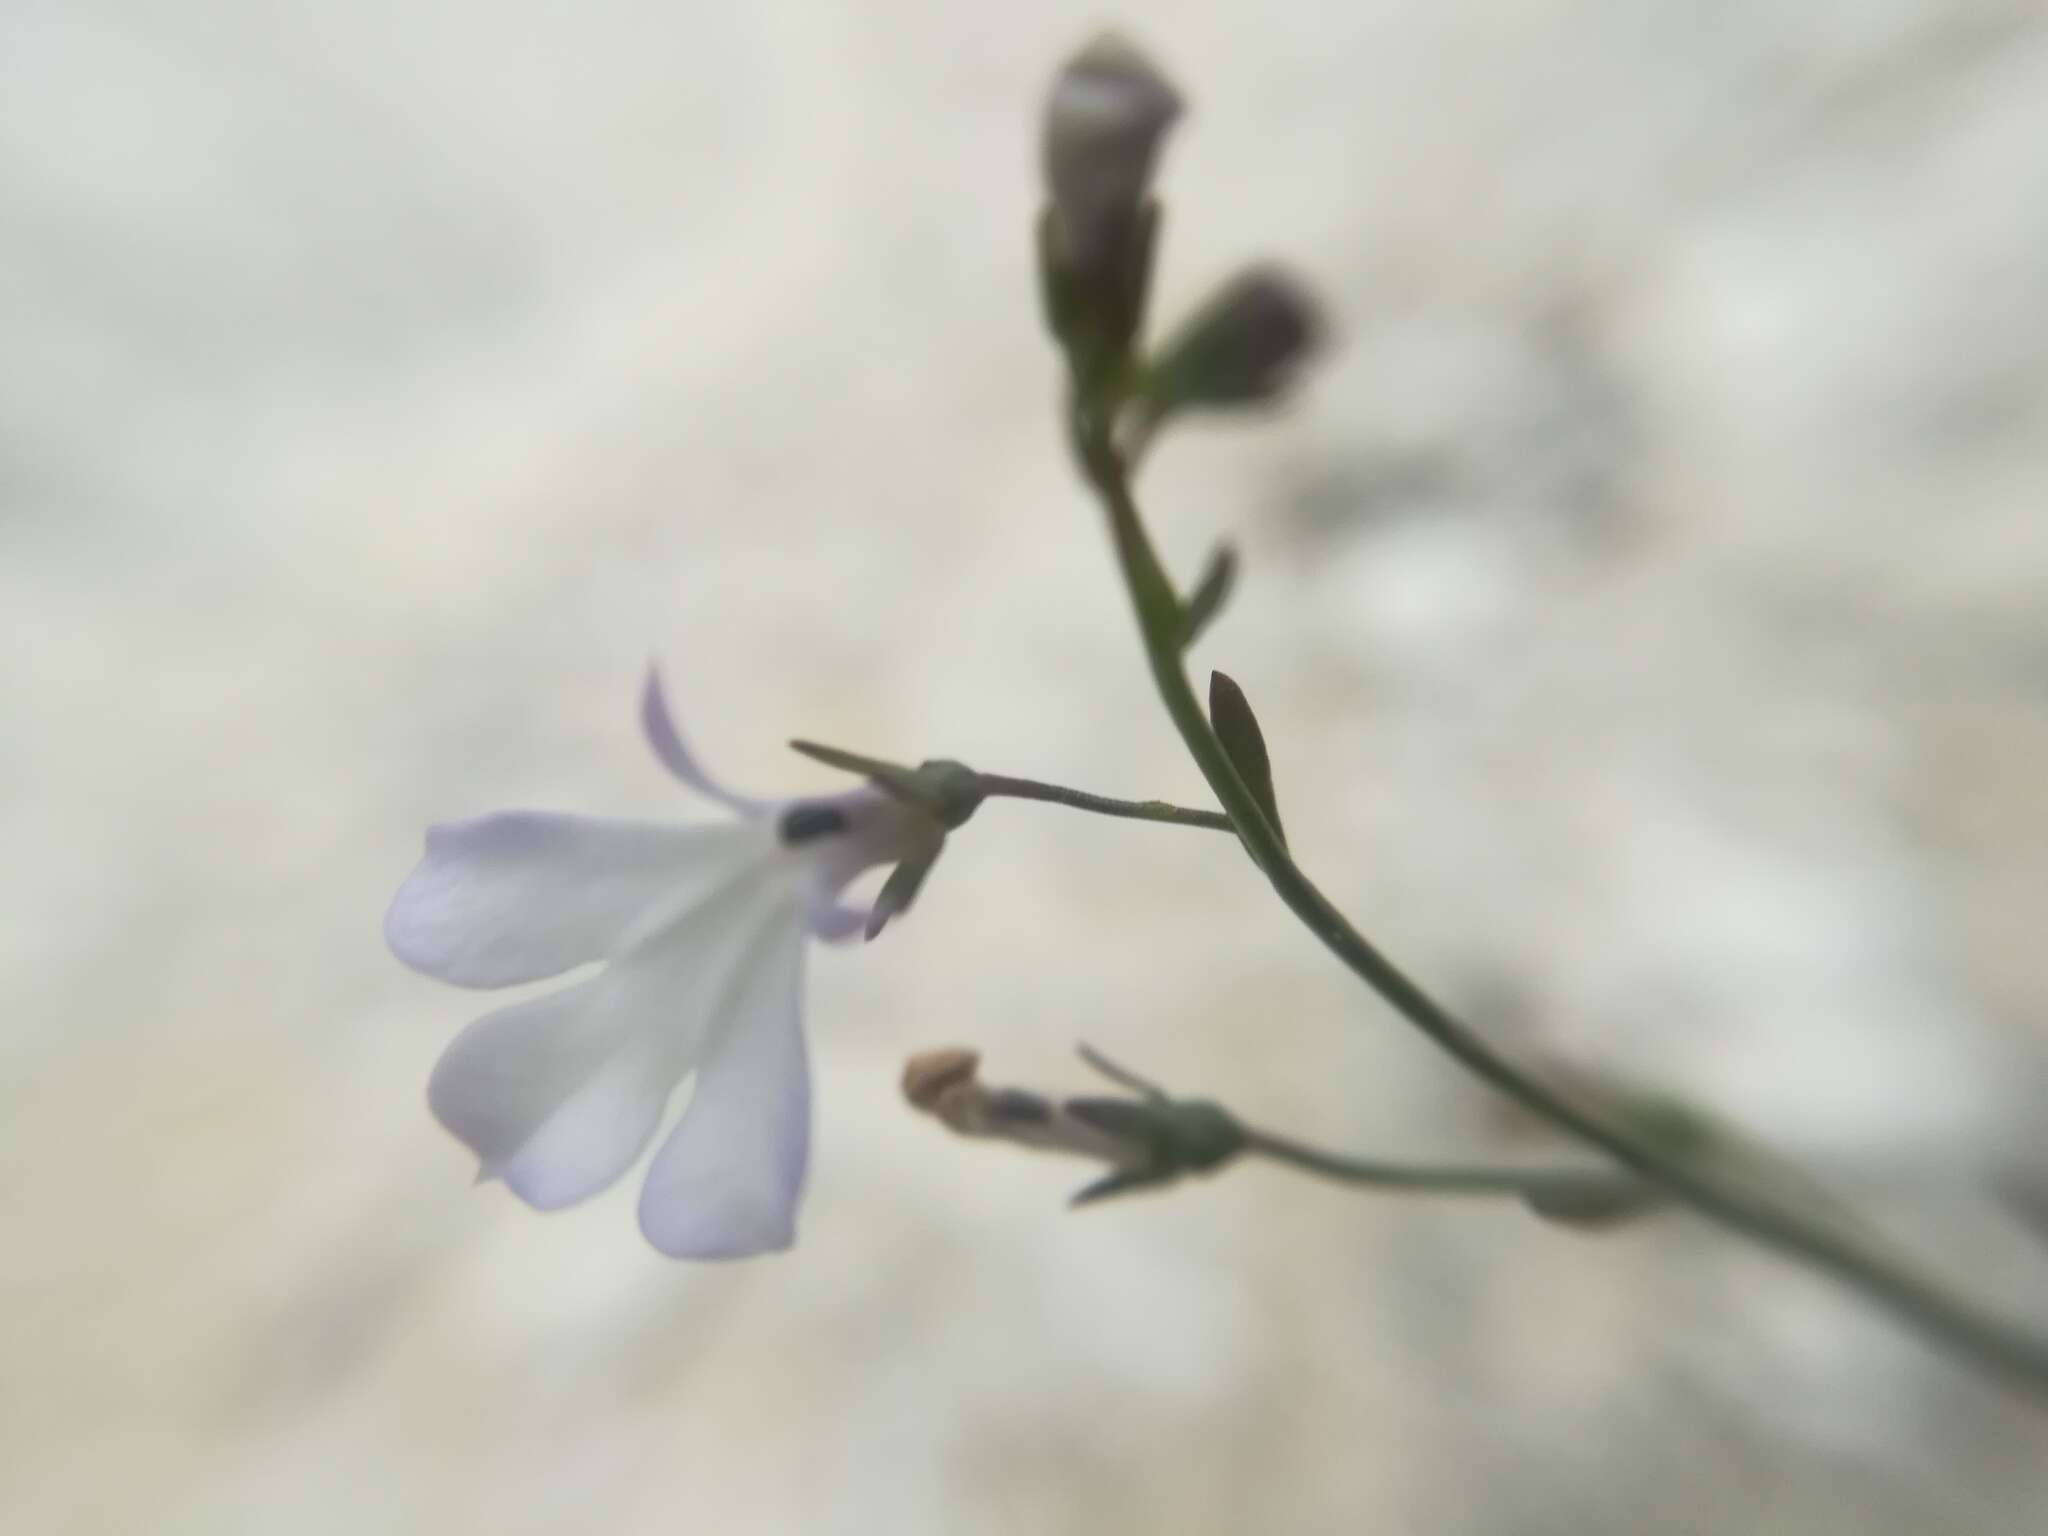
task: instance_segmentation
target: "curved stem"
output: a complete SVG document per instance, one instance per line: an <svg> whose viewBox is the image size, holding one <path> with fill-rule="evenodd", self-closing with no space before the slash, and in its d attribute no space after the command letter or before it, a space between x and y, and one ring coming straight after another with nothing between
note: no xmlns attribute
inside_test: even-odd
<svg viewBox="0 0 2048 1536"><path fill-rule="evenodd" d="M1222 813L1179 806L1159 800L1133 801L1108 797L1026 778L976 772L977 783L988 797L1018 799L1056 804L1109 817L1173 824L1230 832L1235 830L1230 818Z"/></svg>
<svg viewBox="0 0 2048 1536"><path fill-rule="evenodd" d="M1517 1064L1421 988L1363 936L1295 863L1258 803L1229 760L1182 668L1179 599L1152 548L1102 414L1076 400L1067 423L1084 472L1104 505L1122 577L1134 608L1153 681L1167 712L1250 855L1283 901L1328 949L1410 1023L1476 1076L1549 1123L1613 1157L1619 1164L1707 1216L1837 1279L1894 1312L1927 1336L2011 1378L2036 1395L2048 1397L2048 1336L2022 1328L1907 1267L1860 1236L1814 1221L1747 1184L1730 1182L1622 1127Z"/></svg>

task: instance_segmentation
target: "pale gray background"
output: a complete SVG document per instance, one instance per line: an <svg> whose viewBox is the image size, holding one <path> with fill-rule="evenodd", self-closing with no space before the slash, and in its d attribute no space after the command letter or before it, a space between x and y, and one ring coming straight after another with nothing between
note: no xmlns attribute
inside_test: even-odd
<svg viewBox="0 0 2048 1536"><path fill-rule="evenodd" d="M511 804L690 815L636 739L633 691L658 652L706 756L761 791L829 784L778 746L791 733L1184 799L1199 785L1151 700L1093 514L1062 463L1028 266L1033 116L1049 69L1104 17L1076 5L7 3L0 26L0 1525L10 1532L762 1531L2030 1532L2048 1495L2048 1421L1782 1266L1683 1221L1587 1242L1505 1210L1370 1203L1254 1169L1170 1197L1068 1217L1076 1168L949 1140L895 1098L907 1051L971 1042L999 1080L1080 1087L1074 1037L1327 1141L1393 1153L1508 1146L1500 1116L1288 924L1227 839L999 805L966 830L900 932L813 966L818 1161L796 1253L736 1268L677 1267L641 1244L628 1188L551 1219L486 1189L424 1110L425 1073L479 1001L401 971L376 926L428 820ZM1168 159L1167 311L1252 254L1287 256L1329 296L1343 350L1284 421L1172 438L1144 481L1167 554L1185 572L1227 531L1246 551L1243 592L1197 659L1234 670L1263 711L1296 844L1373 933L1504 1035L1671 1084L1887 1197L1884 1214L1988 1294L2048 1317L2048 1265L1980 1197L1993 1171L2036 1168L2048 981L2048 20L2033 2L1208 4L1123 11L1196 104Z"/></svg>

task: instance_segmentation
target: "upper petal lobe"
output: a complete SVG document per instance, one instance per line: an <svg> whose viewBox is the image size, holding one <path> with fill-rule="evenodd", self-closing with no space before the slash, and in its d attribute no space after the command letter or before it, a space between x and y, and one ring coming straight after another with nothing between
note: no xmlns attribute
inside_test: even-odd
<svg viewBox="0 0 2048 1536"><path fill-rule="evenodd" d="M658 668L650 664L643 689L641 713L643 729L652 750L667 769L682 783L745 817L762 816L772 809L775 802L739 795L715 781L688 746L668 706Z"/></svg>

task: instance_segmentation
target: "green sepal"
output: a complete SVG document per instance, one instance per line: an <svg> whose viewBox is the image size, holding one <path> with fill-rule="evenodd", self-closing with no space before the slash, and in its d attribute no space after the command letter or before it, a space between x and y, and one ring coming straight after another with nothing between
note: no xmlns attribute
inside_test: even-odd
<svg viewBox="0 0 2048 1536"><path fill-rule="evenodd" d="M1049 202L1041 209L1036 222L1035 235L1042 314L1048 331L1064 350L1072 351L1080 312L1080 300L1073 272L1064 257L1055 208Z"/></svg>
<svg viewBox="0 0 2048 1536"><path fill-rule="evenodd" d="M942 844L925 853L906 858L897 864L885 881L874 901L864 932L864 939L871 942L894 916L908 912L924 881L937 861Z"/></svg>
<svg viewBox="0 0 2048 1536"><path fill-rule="evenodd" d="M1223 1106L1207 1100L1180 1101L1150 1097L1139 1100L1085 1096L1064 1101L1065 1112L1079 1122L1131 1148L1136 1156L1072 1197L1075 1206L1143 1188L1167 1184L1184 1175L1211 1172L1238 1155L1246 1145L1243 1129Z"/></svg>
<svg viewBox="0 0 2048 1536"><path fill-rule="evenodd" d="M1036 228L1040 297L1045 324L1066 355L1075 390L1091 411L1109 416L1132 390L1137 372L1133 355L1144 325L1162 208L1156 198L1148 198L1131 211L1120 238L1108 247L1106 257L1084 267L1073 262L1052 204L1041 209Z"/></svg>
<svg viewBox="0 0 2048 1536"><path fill-rule="evenodd" d="M951 760L928 760L914 768L797 738L789 743L793 750L826 765L863 776L888 795L926 811L944 830L953 830L968 820L986 796L979 775L967 765Z"/></svg>

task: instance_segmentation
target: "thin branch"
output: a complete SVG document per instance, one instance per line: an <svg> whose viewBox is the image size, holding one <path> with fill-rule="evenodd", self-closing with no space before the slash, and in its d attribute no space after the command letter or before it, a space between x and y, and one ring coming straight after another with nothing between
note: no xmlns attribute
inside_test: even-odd
<svg viewBox="0 0 2048 1536"><path fill-rule="evenodd" d="M1215 1101L1182 1099L1083 1043L1077 1051L1090 1066L1136 1096L1133 1100L1056 1098L1028 1089L986 1086L979 1078L977 1053L959 1047L925 1051L907 1061L902 1082L907 1100L962 1135L1075 1154L1112 1165L1114 1176L1089 1190L1110 1193L1160 1187L1188 1174L1217 1172L1242 1155L1255 1156L1350 1187L1386 1193L1509 1197L1525 1201L1540 1213L1597 1225L1644 1210L1651 1202L1642 1181L1601 1169L1412 1163L1346 1156L1244 1122Z"/></svg>
<svg viewBox="0 0 2048 1536"><path fill-rule="evenodd" d="M980 773L977 780L988 797L1020 799L1056 804L1104 816L1204 828L1228 832L1235 830L1229 817L1219 812L1183 807L1159 800L1137 801L1118 799L1016 776Z"/></svg>
<svg viewBox="0 0 2048 1536"><path fill-rule="evenodd" d="M1643 1189L1641 1181L1594 1168L1562 1169L1537 1167L1430 1165L1351 1157L1278 1133L1252 1126L1233 1114L1230 1118L1240 1137L1240 1150L1340 1183L1386 1191L1455 1194L1511 1195L1534 1200L1619 1200ZM1082 1041L1076 1052L1096 1072L1153 1104L1170 1107L1174 1100L1164 1087Z"/></svg>

